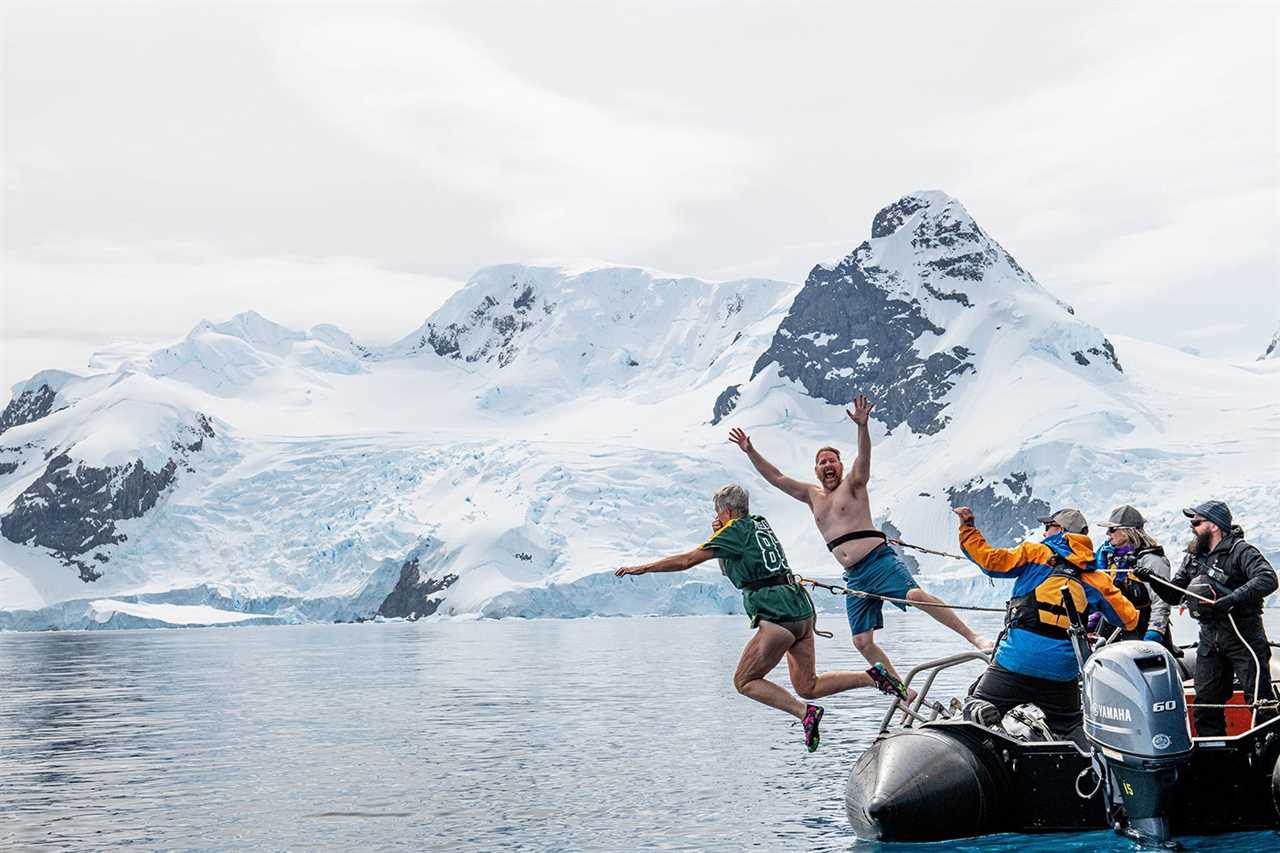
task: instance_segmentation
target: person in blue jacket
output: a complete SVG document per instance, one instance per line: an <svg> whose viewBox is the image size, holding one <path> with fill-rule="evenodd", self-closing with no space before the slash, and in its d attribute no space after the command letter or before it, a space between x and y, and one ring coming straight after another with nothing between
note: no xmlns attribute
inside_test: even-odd
<svg viewBox="0 0 1280 853"><path fill-rule="evenodd" d="M992 662L971 690L971 697L994 705L1001 715L1019 704L1033 703L1041 709L1051 730L1060 736L1079 738L1082 719L1077 681L1080 671L1068 631L1070 624L1061 596L1066 589L1080 615L1090 607L1100 610L1111 623L1132 631L1138 624L1138 611L1122 594L1106 572L1096 571L1094 549L1083 514L1074 509L1064 509L1038 520L1045 525L1043 542L1027 541L1012 549L991 547L976 526L974 513L967 506L954 509L960 521L959 539L962 552L991 578L1014 578L1013 594L1007 605L1005 629L998 640Z"/></svg>

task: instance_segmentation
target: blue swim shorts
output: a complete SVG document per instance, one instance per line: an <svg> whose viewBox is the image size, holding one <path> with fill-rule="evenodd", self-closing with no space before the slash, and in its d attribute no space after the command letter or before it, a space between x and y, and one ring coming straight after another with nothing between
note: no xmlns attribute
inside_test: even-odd
<svg viewBox="0 0 1280 853"><path fill-rule="evenodd" d="M910 590L919 586L896 553L886 544L881 544L854 566L845 570L843 577L846 586L850 589L892 597L905 599ZM852 634L883 628L882 600L852 596L845 596L846 610ZM906 605L895 604L900 609L906 611Z"/></svg>

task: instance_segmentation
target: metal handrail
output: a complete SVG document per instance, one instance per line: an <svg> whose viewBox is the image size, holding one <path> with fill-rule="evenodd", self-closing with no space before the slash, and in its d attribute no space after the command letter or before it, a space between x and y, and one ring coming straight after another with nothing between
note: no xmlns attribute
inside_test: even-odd
<svg viewBox="0 0 1280 853"><path fill-rule="evenodd" d="M882 721L880 731L881 735L888 730L894 714L900 711L906 714L912 719L922 722L930 722L921 715L920 710L924 703L938 673L946 669L974 660L979 660L989 664L991 658L983 652L970 651L919 664L908 672L903 684L909 688L914 678L923 671L930 670L922 688L913 703L903 707L901 698L895 697ZM931 708L935 720L942 710L940 703L934 703ZM903 727L912 727L910 718Z"/></svg>

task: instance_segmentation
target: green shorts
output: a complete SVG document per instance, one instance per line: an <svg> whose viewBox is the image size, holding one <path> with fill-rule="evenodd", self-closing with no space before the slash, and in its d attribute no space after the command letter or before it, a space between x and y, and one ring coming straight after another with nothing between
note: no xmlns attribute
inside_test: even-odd
<svg viewBox="0 0 1280 853"><path fill-rule="evenodd" d="M757 626L759 619L777 623L797 622L816 617L815 611L807 592L800 584L793 583L743 592L743 602L745 611L752 621L752 627Z"/></svg>

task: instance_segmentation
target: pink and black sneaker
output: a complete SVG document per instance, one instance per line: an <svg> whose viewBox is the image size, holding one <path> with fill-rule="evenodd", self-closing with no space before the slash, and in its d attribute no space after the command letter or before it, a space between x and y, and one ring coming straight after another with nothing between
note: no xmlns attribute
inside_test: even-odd
<svg viewBox="0 0 1280 853"><path fill-rule="evenodd" d="M905 700L909 698L909 693L904 683L894 675L881 663L876 663L865 671L871 678L876 688L887 695Z"/></svg>
<svg viewBox="0 0 1280 853"><path fill-rule="evenodd" d="M808 704L802 721L805 738L805 746L809 752L814 752L818 747L820 739L819 726L825 710L820 706Z"/></svg>

